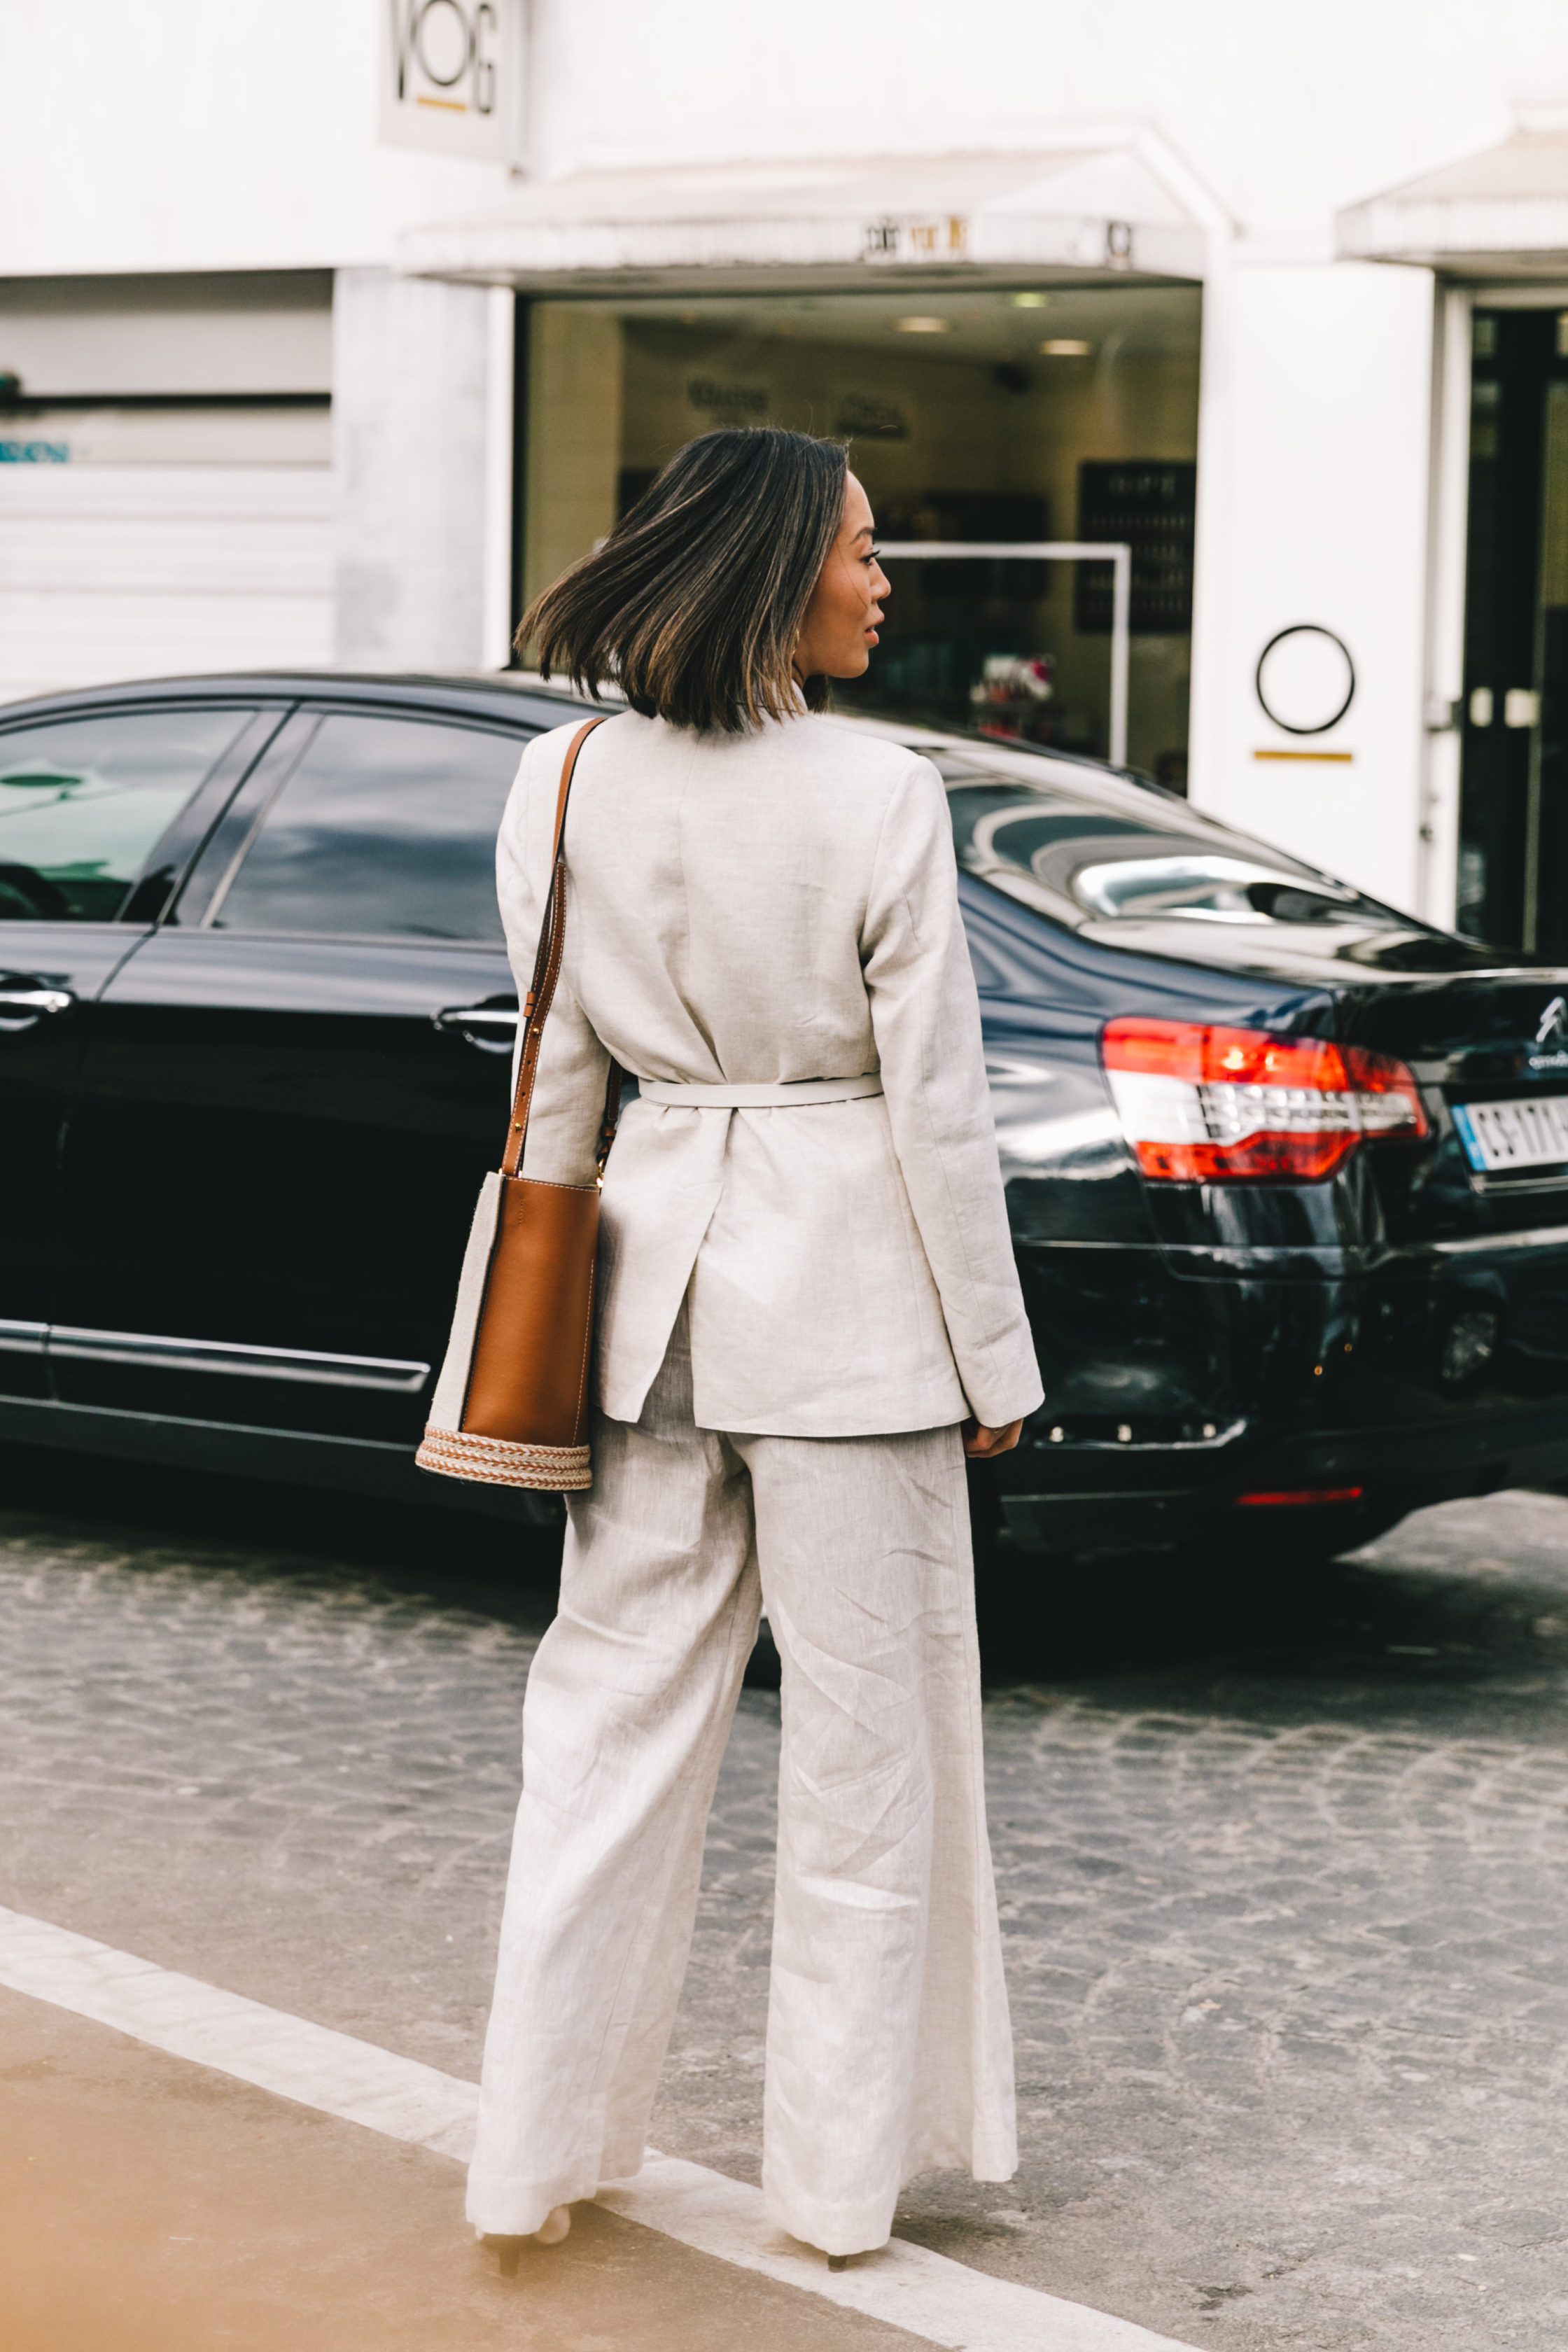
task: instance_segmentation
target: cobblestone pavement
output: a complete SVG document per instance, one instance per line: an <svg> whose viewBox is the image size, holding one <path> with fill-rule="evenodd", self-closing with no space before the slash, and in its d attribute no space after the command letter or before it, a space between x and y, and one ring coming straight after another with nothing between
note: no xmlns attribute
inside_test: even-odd
<svg viewBox="0 0 1568 2352"><path fill-rule="evenodd" d="M1568 1500L1515 1493L1419 1515L1354 1559L1313 1568L1133 1561L1089 1572L1005 1559L985 1585L991 1802L1018 2046L1023 2164L1005 2189L936 2176L911 2185L900 2229L967 2262L1124 2315L1215 2351L1568 2345ZM550 1546L438 1515L385 1515L282 1493L0 1456L0 1900L463 2074L476 2071L516 1778L518 1706L529 1654L552 1609ZM755 1689L742 1698L713 1821L697 1948L655 2130L664 2148L756 2178L777 1699Z"/></svg>

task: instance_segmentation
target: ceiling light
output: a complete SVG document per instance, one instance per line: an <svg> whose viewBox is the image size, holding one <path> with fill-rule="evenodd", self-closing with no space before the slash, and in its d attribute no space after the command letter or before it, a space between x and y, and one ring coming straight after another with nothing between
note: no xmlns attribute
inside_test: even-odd
<svg viewBox="0 0 1568 2352"><path fill-rule="evenodd" d="M897 331L908 333L944 333L950 330L950 321L943 318L929 316L912 316L900 319L896 321Z"/></svg>
<svg viewBox="0 0 1568 2352"><path fill-rule="evenodd" d="M1025 290L1013 293L1009 299L1012 306L1025 310L1042 310L1047 306L1049 298L1044 291Z"/></svg>
<svg viewBox="0 0 1568 2352"><path fill-rule="evenodd" d="M1086 358L1092 355L1094 347L1090 341L1076 339L1048 339L1038 346L1041 355L1055 357Z"/></svg>

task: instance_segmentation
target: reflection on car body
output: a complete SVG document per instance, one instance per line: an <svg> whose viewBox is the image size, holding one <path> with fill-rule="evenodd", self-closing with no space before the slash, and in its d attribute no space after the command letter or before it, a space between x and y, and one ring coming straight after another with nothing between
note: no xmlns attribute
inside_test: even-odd
<svg viewBox="0 0 1568 2352"><path fill-rule="evenodd" d="M1047 1385L1046 1405L989 1477L999 1514L1022 1541L1079 1550L1125 1544L1350 1538L1426 1499L1568 1474L1568 1068L1539 1042L1567 978L1421 925L1129 774L1024 747L847 719L920 746L946 780L1015 1242ZM571 705L526 681L273 676L166 681L56 698L0 714L0 1435L510 1511L525 1500L421 1480L411 1467L477 1180L497 1151L517 1003L493 897L493 842L522 742Z"/></svg>

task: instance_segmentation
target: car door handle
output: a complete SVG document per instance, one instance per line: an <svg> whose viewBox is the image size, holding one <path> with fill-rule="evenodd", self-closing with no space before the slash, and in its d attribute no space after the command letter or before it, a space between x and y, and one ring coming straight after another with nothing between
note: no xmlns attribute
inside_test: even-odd
<svg viewBox="0 0 1568 2352"><path fill-rule="evenodd" d="M433 1025L440 1032L456 1031L478 1049L493 1054L511 1052L520 1016L517 1007L505 1008L489 1004L441 1010L431 1016Z"/></svg>
<svg viewBox="0 0 1568 2352"><path fill-rule="evenodd" d="M68 1011L78 1000L70 991L40 986L31 988L0 987L0 1032L15 1032L31 1028L42 1016Z"/></svg>

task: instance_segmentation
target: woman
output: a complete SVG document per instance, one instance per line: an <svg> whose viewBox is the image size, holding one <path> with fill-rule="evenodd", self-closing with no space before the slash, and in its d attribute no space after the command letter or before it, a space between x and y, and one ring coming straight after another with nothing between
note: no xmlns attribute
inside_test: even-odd
<svg viewBox="0 0 1568 2352"><path fill-rule="evenodd" d="M821 718L828 680L865 672L886 595L868 501L839 446L761 428L708 434L683 449L606 541L535 603L519 634L584 690L613 678L631 704L583 745L570 802L565 963L542 1045L527 1146L530 1176L591 1183L610 1054L641 1081L605 1172L592 1491L571 1496L559 1612L532 1662L523 1717L523 1778L469 2186L469 2218L512 2261L521 2236L563 2237L570 2203L637 2169L693 1930L705 1822L762 1604L783 1660L778 1879L767 2049L763 2186L773 2218L836 2261L886 2242L901 2183L939 2165L1002 2181L1016 2168L1011 2053L983 1793L978 1670L963 1459L1006 1450L1043 1396L1010 1246L943 792L928 761ZM540 923L567 727L530 745L500 830L498 884L512 958L525 986Z"/></svg>

